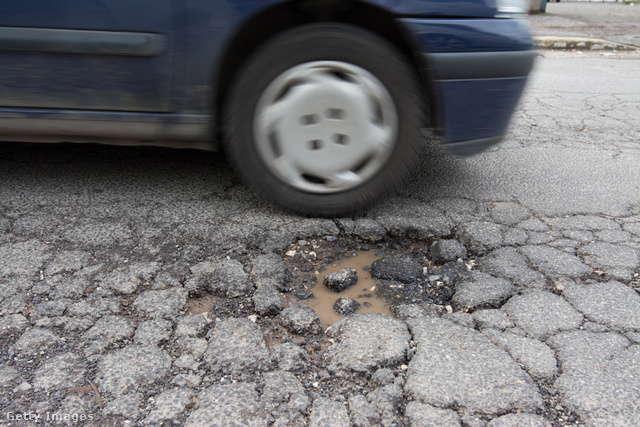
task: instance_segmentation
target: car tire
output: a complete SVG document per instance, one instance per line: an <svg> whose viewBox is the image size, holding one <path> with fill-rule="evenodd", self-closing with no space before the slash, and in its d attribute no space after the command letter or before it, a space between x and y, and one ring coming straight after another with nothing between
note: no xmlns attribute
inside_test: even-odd
<svg viewBox="0 0 640 427"><path fill-rule="evenodd" d="M356 215L396 189L407 176L417 156L422 118L420 90L414 73L404 57L394 46L376 34L350 25L335 23L301 25L269 39L249 57L233 82L224 111L226 135L224 148L231 163L247 184L265 198L295 213L316 216Z"/></svg>

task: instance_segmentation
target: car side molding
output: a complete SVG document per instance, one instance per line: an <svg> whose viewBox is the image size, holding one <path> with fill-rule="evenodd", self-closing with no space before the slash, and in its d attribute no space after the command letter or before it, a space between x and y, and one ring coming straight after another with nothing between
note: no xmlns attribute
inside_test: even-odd
<svg viewBox="0 0 640 427"><path fill-rule="evenodd" d="M435 53L425 54L426 59L431 68L436 80L457 80L519 77L528 75L532 68L537 51L533 50L517 51L481 52Z"/></svg>
<svg viewBox="0 0 640 427"><path fill-rule="evenodd" d="M0 51L37 52L72 54L101 55L132 56L148 57L157 56L167 48L167 41L164 35L155 33L98 31L89 30L52 29L10 27L0 27Z"/></svg>

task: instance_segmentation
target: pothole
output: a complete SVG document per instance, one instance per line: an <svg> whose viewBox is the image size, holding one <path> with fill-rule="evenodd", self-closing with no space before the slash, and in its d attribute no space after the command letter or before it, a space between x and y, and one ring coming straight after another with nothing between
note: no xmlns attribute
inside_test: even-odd
<svg viewBox="0 0 640 427"><path fill-rule="evenodd" d="M398 243L390 240L373 244L359 244L347 241L328 242L319 239L292 245L285 253L285 260L294 277L290 296L315 310L324 328L331 326L344 317L333 308L340 298L354 300L359 304L359 308L351 314L374 312L389 315L397 314L397 308L404 305L439 306L438 310L449 311L455 282L467 273L467 266L462 262L435 263L429 255L429 244L425 242ZM348 268L356 269L358 279L356 284L342 292L333 292L324 283L325 276ZM371 267L374 262L384 259L389 260L387 268L396 269L397 277L386 277L377 270L372 277ZM406 270L415 272L407 280Z"/></svg>
<svg viewBox="0 0 640 427"><path fill-rule="evenodd" d="M369 270L371 263L380 258L375 251L349 253L341 260L326 267L322 272L318 271L316 284L310 290L314 298L304 303L315 310L320 318L323 328L329 327L344 317L334 310L334 305L337 299L341 297L357 301L361 306L355 313L373 312L391 315L388 303L377 294L377 282L373 278ZM333 292L324 285L324 278L331 273L339 271L350 267L357 271L358 277L356 285L340 293Z"/></svg>

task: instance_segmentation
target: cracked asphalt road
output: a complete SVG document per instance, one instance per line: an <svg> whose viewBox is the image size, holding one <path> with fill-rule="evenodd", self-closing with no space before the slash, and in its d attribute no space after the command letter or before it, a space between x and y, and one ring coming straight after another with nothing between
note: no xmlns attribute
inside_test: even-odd
<svg viewBox="0 0 640 427"><path fill-rule="evenodd" d="M452 158L425 135L425 161L402 192L359 218L309 219L290 215L263 203L239 183L219 154L161 149L3 143L0 149L0 425L238 425L432 425L497 426L640 425L640 115L639 60L543 54L504 144L474 158ZM450 282L454 292L450 310L423 302L395 308L395 317L372 314L355 315L323 332L312 314L296 303L295 283L284 253L315 244L317 256L355 245L388 252L423 246L427 258L434 255L426 248L434 242L443 247L455 239L464 245L468 275Z"/></svg>

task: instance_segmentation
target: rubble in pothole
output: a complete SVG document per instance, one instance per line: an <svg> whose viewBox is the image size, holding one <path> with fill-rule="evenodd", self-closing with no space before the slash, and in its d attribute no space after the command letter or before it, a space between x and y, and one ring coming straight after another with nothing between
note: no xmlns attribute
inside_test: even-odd
<svg viewBox="0 0 640 427"><path fill-rule="evenodd" d="M402 311L402 307L414 305L442 312L450 311L456 284L463 280L472 280L471 274L475 261L467 258L467 253L463 245L455 240L438 240L430 244L426 242L400 243L388 238L372 243L338 238L303 240L289 246L284 252L284 260L291 275L291 296L315 309L326 328L344 316L336 312L335 307L343 307L346 301L361 305L354 313L376 312L389 315ZM471 310L477 307L464 307ZM490 300L485 305L493 304Z"/></svg>

